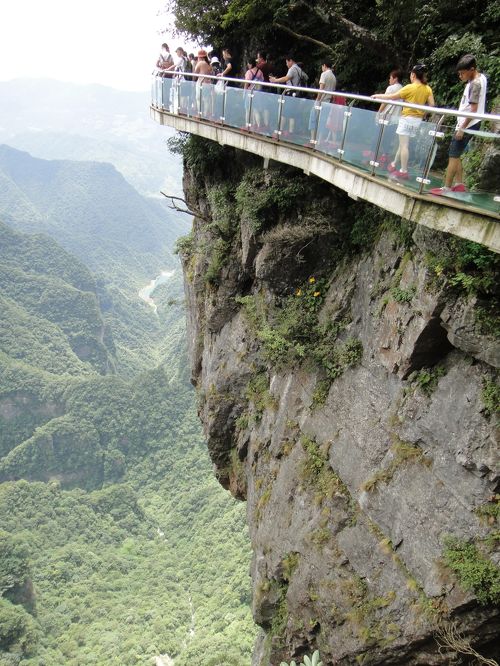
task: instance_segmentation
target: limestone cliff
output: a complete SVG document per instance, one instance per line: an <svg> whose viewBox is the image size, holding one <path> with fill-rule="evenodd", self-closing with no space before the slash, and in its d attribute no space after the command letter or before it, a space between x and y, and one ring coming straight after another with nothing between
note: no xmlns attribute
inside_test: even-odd
<svg viewBox="0 0 500 666"><path fill-rule="evenodd" d="M319 649L324 664L425 664L474 663L435 642L440 627L456 623L456 629L483 654L498 658L500 578L498 567L498 445L494 421L498 405L498 259L479 247L396 220L296 171L271 166L268 170L252 158L191 138L185 176L186 198L196 214L193 233L179 245L184 267L192 374L199 396L199 410L218 479L238 497L245 499L254 555L252 567L254 618L264 630L255 650L254 665L269 666Z"/></svg>

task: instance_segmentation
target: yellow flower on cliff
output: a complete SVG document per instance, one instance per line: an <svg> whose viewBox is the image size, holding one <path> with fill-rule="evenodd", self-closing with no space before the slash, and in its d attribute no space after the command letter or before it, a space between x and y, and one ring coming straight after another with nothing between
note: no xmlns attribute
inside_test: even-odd
<svg viewBox="0 0 500 666"><path fill-rule="evenodd" d="M296 296L300 296L302 295L302 291L300 288L296 290L295 294Z"/></svg>
<svg viewBox="0 0 500 666"><path fill-rule="evenodd" d="M316 297L317 297L322 293L318 291L317 291L315 292L314 292L313 296Z"/></svg>
<svg viewBox="0 0 500 666"><path fill-rule="evenodd" d="M309 279L309 283L312 284L314 284L316 280L315 281L315 277L310 277Z"/></svg>

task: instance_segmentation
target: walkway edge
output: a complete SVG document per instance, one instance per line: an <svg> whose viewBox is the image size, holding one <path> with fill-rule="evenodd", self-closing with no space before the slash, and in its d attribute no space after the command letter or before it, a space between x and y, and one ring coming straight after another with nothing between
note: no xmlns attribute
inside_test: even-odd
<svg viewBox="0 0 500 666"><path fill-rule="evenodd" d="M288 143L277 142L267 137L249 133L226 126L221 126L202 120L172 114L151 106L150 111L152 119L162 125L170 126L177 130L194 134L262 157L294 166L302 170L308 175L312 174L343 190L352 198L364 200L403 218L433 229L452 234L481 244L500 254L500 231L499 216L474 209L463 210L454 202L436 203L427 195L413 195L400 189L397 184L385 183L346 164L341 163L326 155L312 152L306 148Z"/></svg>

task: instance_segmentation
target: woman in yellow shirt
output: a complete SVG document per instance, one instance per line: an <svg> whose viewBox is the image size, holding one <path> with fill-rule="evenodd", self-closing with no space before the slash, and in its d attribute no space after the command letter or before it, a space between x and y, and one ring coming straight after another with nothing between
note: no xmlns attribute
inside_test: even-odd
<svg viewBox="0 0 500 666"><path fill-rule="evenodd" d="M409 139L416 136L417 130L426 112L422 110L404 107L400 118L396 132L399 138L399 147L394 159L388 166L392 177L402 180L408 180ZM426 68L424 64L417 64L412 69L410 75L410 83L393 94L373 94L372 98L381 99L403 100L415 104L433 106L435 105L432 89L427 85ZM396 161L400 159L400 169L396 170Z"/></svg>

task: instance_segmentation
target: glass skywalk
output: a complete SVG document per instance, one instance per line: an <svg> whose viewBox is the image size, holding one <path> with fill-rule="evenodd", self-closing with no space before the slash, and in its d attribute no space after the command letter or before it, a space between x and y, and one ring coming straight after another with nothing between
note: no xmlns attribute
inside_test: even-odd
<svg viewBox="0 0 500 666"><path fill-rule="evenodd" d="M425 107L432 120L420 122L416 136L410 140L409 178L403 181L393 178L387 167L397 151L398 139L396 133L397 121L386 120L375 113L380 101L363 96L339 92L333 93L333 102L319 102L299 95L320 92L310 89L303 90L270 84L260 84L253 90L243 89L241 80L222 80L215 77L198 77L194 75L174 76L169 77L155 76L152 85L152 105L165 112L234 128L246 133L260 135L276 141L292 144L311 151L324 154L370 176L390 182L407 191L423 194L442 183L447 154L442 148L442 139L453 130L455 111ZM500 176L490 174L488 192L474 186L481 160L494 150L499 138L500 117L484 114L492 127L482 131L470 142L467 160L474 164L472 185L467 192L447 192L445 196L433 197L438 202L495 214L500 214ZM371 108L361 108L355 104L362 104ZM402 102L395 106L405 106Z"/></svg>

